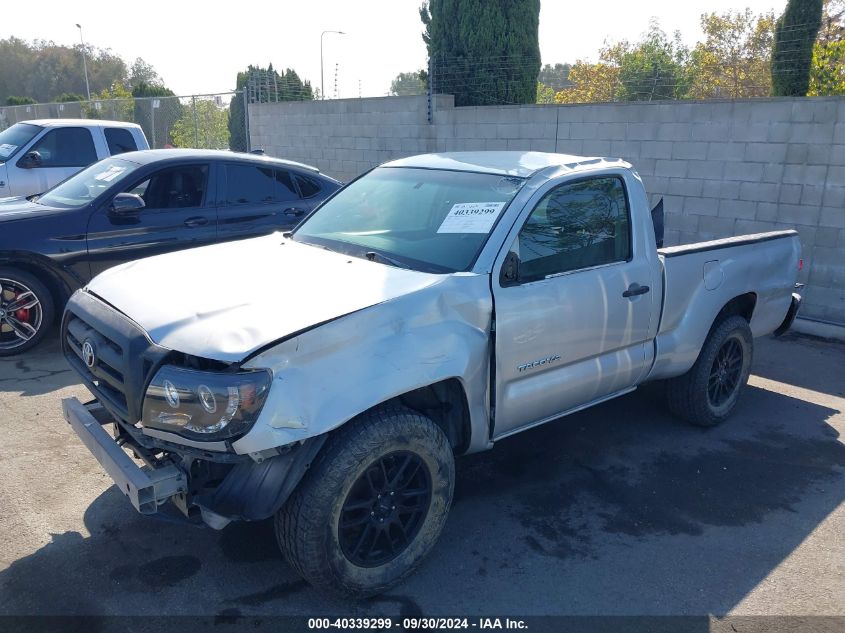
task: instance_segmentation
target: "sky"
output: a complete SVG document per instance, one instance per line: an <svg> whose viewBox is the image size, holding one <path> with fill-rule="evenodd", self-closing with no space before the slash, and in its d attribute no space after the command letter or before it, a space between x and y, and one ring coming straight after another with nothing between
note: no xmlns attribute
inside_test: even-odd
<svg viewBox="0 0 845 633"><path fill-rule="evenodd" d="M291 67L318 88L321 82L320 43L322 30L343 30L347 35L328 34L324 35L324 76L327 97L333 96L337 70L339 98L384 96L397 73L419 70L427 64L418 9L423 0L247 0L235 1L147 0L142 3L118 3L119 11L111 11L107 2L39 0L37 15L22 2L7 2L0 23L0 38L45 39L69 46L80 41L76 22L82 25L85 42L99 48L109 48L129 62L140 56L153 65L168 86L179 95L219 93L233 89L237 72L250 64L264 66L272 62L276 69ZM542 63L574 62L579 59L594 61L604 41L635 40L647 29L649 17L657 17L665 32L681 31L684 41L692 46L701 36L699 17L702 12L721 12L749 7L755 12L782 11L787 0L708 0L704 3L675 0L605 0L595 3L570 0L541 0L539 35ZM243 16L234 12L243 6Z"/></svg>

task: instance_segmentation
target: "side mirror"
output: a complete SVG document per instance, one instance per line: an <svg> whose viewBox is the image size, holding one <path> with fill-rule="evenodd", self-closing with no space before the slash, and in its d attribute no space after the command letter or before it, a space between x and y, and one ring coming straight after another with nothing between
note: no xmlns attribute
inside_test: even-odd
<svg viewBox="0 0 845 633"><path fill-rule="evenodd" d="M504 287L507 286L516 285L519 281L520 277L519 272L519 267L520 261L518 255L511 250L506 256L501 269L500 278L500 285Z"/></svg>
<svg viewBox="0 0 845 633"><path fill-rule="evenodd" d="M136 213L145 207L145 202L141 197L135 194L127 193L118 193L112 201L110 211L113 215L122 216L131 215Z"/></svg>
<svg viewBox="0 0 845 633"><path fill-rule="evenodd" d="M17 166L24 169L29 169L37 167L42 164L42 158L39 152L35 150L28 152L18 161Z"/></svg>

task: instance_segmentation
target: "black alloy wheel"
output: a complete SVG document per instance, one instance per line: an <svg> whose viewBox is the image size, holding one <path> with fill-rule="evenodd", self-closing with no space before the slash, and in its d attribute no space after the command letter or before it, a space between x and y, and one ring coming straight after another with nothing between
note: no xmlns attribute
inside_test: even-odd
<svg viewBox="0 0 845 633"><path fill-rule="evenodd" d="M708 381L708 398L712 407L721 407L730 399L739 386L743 367L743 347L736 338L728 338L723 344L717 353L712 365Z"/></svg>
<svg viewBox="0 0 845 633"><path fill-rule="evenodd" d="M344 555L353 563L362 567L378 567L392 560L401 554L415 538L428 511L431 498L432 487L430 474L426 465L418 455L405 451L396 451L380 458L371 464L353 485L342 507L339 519L339 542Z"/></svg>

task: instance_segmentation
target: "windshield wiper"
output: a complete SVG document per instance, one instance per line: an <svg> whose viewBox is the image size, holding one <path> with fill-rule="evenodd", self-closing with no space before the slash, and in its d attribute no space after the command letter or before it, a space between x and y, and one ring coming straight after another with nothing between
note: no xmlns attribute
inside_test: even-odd
<svg viewBox="0 0 845 633"><path fill-rule="evenodd" d="M383 254L373 251L369 251L365 253L366 260L367 259L370 261L375 261L379 259L386 263L391 264L400 268L406 269L410 269L410 266L405 263L393 258Z"/></svg>

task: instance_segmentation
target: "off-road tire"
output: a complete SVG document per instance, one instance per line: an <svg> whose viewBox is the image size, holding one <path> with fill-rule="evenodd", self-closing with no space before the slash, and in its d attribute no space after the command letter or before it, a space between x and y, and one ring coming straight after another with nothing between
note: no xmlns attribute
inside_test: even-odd
<svg viewBox="0 0 845 633"><path fill-rule="evenodd" d="M733 411L747 383L750 372L753 353L753 337L747 321L742 316L732 316L723 320L712 328L693 367L686 373L680 376L666 381L666 399L669 410L675 415L695 426L708 427L714 426L724 421ZM708 391L718 355L725 345L733 341L737 343L742 355L737 384L723 402L715 405Z"/></svg>
<svg viewBox="0 0 845 633"><path fill-rule="evenodd" d="M319 589L349 597L364 597L383 592L410 574L435 544L445 523L452 500L455 474L453 454L447 437L432 420L410 409L398 407L377 409L359 417L332 433L297 488L276 516L275 529L278 543L286 559L303 578ZM420 512L415 536L395 558L377 566L366 567L352 562L342 548L340 521L351 490L380 459L394 460L393 456L410 454L427 469L431 488L425 513Z"/></svg>
<svg viewBox="0 0 845 633"><path fill-rule="evenodd" d="M0 280L7 279L18 282L33 292L40 303L41 315L40 325L30 339L14 347L5 349L0 346L0 357L11 356L23 353L38 345L53 325L55 317L55 304L52 295L46 286L35 276L25 271L10 267L0 267Z"/></svg>

